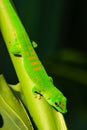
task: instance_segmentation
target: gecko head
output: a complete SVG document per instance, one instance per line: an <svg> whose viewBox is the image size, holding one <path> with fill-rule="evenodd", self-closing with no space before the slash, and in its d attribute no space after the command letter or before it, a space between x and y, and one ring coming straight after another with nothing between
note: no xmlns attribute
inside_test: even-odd
<svg viewBox="0 0 87 130"><path fill-rule="evenodd" d="M57 97L55 96L50 99L50 100L53 107L57 110L62 113L66 113L67 112L66 105L67 100L66 97L62 96L58 97L60 96Z"/></svg>

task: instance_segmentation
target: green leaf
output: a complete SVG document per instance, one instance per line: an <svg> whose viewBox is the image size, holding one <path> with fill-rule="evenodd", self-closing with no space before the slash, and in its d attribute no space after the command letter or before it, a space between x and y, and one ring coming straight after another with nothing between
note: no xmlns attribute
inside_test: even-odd
<svg viewBox="0 0 87 130"><path fill-rule="evenodd" d="M20 100L19 100L14 96L9 87L8 87L4 78L1 74L0 77L0 115L1 115L3 120L3 124L2 128L0 128L2 130L33 130L33 127L32 126L29 118Z"/></svg>

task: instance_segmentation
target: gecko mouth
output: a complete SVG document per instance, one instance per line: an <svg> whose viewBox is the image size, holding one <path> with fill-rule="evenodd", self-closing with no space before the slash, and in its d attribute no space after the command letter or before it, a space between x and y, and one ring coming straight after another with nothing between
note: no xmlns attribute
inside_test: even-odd
<svg viewBox="0 0 87 130"><path fill-rule="evenodd" d="M63 112L63 108L62 107L58 105L58 106Z"/></svg>
<svg viewBox="0 0 87 130"><path fill-rule="evenodd" d="M63 112L63 108L59 105L57 105L59 104L55 102L55 105L61 109Z"/></svg>

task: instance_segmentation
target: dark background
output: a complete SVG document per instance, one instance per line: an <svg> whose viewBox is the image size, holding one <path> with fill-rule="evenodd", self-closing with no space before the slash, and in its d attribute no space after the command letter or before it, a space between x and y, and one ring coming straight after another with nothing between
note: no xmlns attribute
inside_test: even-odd
<svg viewBox="0 0 87 130"><path fill-rule="evenodd" d="M82 0L83 1L75 0L71 1L67 0L68 1L62 0L21 0L17 0L19 1L13 0L14 4L21 19L28 33L30 38L38 43L38 47L36 49L36 53L37 51L39 57L43 63L49 75L53 77L55 85L63 92L66 96L68 100L67 109L68 107L68 113L64 115L67 125L69 130L86 130L87 128L87 50L87 16L87 5L86 1ZM0 37L0 41L2 41L0 45L0 69L1 73L3 73L8 83L15 83L17 82L17 78L15 72L5 48L2 37Z"/></svg>

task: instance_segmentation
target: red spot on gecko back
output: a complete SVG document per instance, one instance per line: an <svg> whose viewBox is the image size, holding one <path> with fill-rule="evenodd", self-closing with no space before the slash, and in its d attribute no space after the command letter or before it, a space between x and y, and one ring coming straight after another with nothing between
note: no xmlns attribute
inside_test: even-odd
<svg viewBox="0 0 87 130"><path fill-rule="evenodd" d="M16 36L16 31L14 31L14 36Z"/></svg>
<svg viewBox="0 0 87 130"><path fill-rule="evenodd" d="M34 54L36 53L33 51L29 53Z"/></svg>
<svg viewBox="0 0 87 130"><path fill-rule="evenodd" d="M37 59L37 56L31 56L33 57L29 57L28 60L33 60Z"/></svg>
<svg viewBox="0 0 87 130"><path fill-rule="evenodd" d="M39 70L40 70L41 67L40 66L32 69L36 70L34 71Z"/></svg>
<svg viewBox="0 0 87 130"><path fill-rule="evenodd" d="M32 62L31 65L35 65L39 63L39 61L34 61L36 62Z"/></svg>
<svg viewBox="0 0 87 130"><path fill-rule="evenodd" d="M29 53L30 52L26 52L26 57Z"/></svg>

